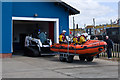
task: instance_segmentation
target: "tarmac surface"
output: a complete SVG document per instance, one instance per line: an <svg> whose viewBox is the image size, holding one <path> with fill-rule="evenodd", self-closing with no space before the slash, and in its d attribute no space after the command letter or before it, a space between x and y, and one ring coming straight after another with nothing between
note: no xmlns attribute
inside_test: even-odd
<svg viewBox="0 0 120 80"><path fill-rule="evenodd" d="M84 62L79 61L78 57L75 57L75 58L73 63L61 62L59 61L58 56L52 56L36 57L18 56L13 56L13 58L10 58L2 59L2 77L5 78L118 78L118 62L116 61L112 61L99 59L95 58L93 62L88 62L84 61Z"/></svg>

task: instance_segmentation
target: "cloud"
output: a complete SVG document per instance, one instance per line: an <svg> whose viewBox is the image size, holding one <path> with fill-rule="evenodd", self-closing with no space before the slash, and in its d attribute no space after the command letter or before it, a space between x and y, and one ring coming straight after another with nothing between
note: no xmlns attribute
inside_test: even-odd
<svg viewBox="0 0 120 80"><path fill-rule="evenodd" d="M84 27L84 24L89 25L93 24L92 23L92 19L95 18L97 22L96 23L96 24L109 23L111 18L112 19L114 20L118 18L117 17L116 13L117 13L111 6L105 5L100 4L100 0L94 1L96 0L83 0L85 1L81 0L73 0L75 1L71 0L62 0L67 3L73 7L80 11L80 14L76 15L74 15L75 19L75 23L79 24L80 27ZM72 17L74 16L70 16L70 22L69 20L70 24L70 28L72 28L72 23L73 25ZM113 15L114 14L116 15Z"/></svg>

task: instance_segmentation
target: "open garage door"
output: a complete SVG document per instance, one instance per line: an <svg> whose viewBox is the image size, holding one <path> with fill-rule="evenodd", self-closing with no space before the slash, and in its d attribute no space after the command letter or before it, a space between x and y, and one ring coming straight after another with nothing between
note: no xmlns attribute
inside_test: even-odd
<svg viewBox="0 0 120 80"><path fill-rule="evenodd" d="M19 51L24 49L25 36L26 37L28 35L38 32L39 29L41 33L42 32L47 32L47 38L51 39L53 43L57 43L57 40L55 39L58 39L59 33L57 36L57 30L56 32L57 27L55 26L57 26L55 21L43 21L45 20L41 21L35 20L36 21L32 20L14 20L13 18L13 52Z"/></svg>

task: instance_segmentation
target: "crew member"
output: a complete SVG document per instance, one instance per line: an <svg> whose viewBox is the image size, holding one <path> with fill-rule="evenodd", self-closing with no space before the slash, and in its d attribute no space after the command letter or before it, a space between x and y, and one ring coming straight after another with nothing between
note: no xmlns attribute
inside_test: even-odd
<svg viewBox="0 0 120 80"><path fill-rule="evenodd" d="M74 37L73 38L73 43L78 43L78 37L76 36Z"/></svg>
<svg viewBox="0 0 120 80"><path fill-rule="evenodd" d="M78 37L80 37L80 35L81 34L77 33L77 36L73 37L73 43L78 43Z"/></svg>
<svg viewBox="0 0 120 80"><path fill-rule="evenodd" d="M59 36L59 43L65 43L66 41L66 35L65 37L66 30L63 30L61 34Z"/></svg>
<svg viewBox="0 0 120 80"><path fill-rule="evenodd" d="M111 59L112 58L112 54L111 50L113 47L113 41L109 39L109 36L106 36L105 42L107 43L107 51L108 59Z"/></svg>
<svg viewBox="0 0 120 80"><path fill-rule="evenodd" d="M78 43L81 44L85 43L87 40L88 34L87 33L83 33L79 38L78 36Z"/></svg>

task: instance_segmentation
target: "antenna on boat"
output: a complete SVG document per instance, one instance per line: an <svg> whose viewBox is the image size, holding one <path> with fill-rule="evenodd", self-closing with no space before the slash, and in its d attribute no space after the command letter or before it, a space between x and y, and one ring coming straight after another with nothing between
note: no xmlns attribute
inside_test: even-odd
<svg viewBox="0 0 120 80"><path fill-rule="evenodd" d="M93 34L96 38L95 29L95 18L93 18Z"/></svg>
<svg viewBox="0 0 120 80"><path fill-rule="evenodd" d="M75 35L75 21L73 16L73 38Z"/></svg>
<svg viewBox="0 0 120 80"><path fill-rule="evenodd" d="M75 36L75 21L73 16L73 39ZM76 39L75 41L75 55L76 53Z"/></svg>
<svg viewBox="0 0 120 80"><path fill-rule="evenodd" d="M95 36L95 18L93 18L93 33Z"/></svg>

